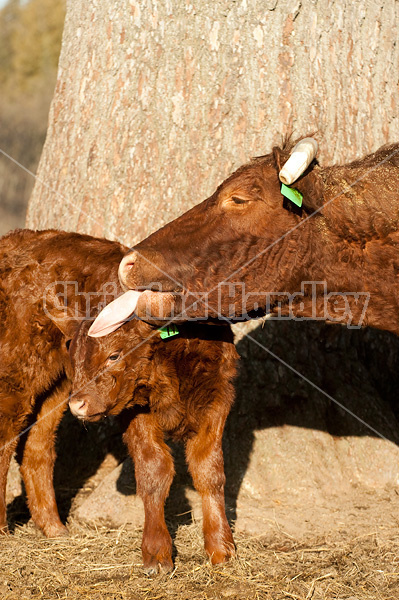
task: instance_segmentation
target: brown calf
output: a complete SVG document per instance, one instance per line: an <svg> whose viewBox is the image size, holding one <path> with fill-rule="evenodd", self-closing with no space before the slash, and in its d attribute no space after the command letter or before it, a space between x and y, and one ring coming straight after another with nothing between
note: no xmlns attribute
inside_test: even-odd
<svg viewBox="0 0 399 600"><path fill-rule="evenodd" d="M65 343L76 327L75 322L68 319L62 305L64 299L72 316L78 311L88 316L99 304L113 299L120 290L117 283L117 267L126 249L118 243L77 234L52 231L35 232L27 230L19 230L0 239L0 531L7 531L5 491L10 459L30 415L37 413L37 423L28 431L21 467L27 495L28 505L33 519L48 537L66 533L66 529L59 519L53 486L53 469L55 458L54 441L56 429L66 407L70 388L70 361ZM98 293L106 282L110 282L109 295Z"/></svg>
<svg viewBox="0 0 399 600"><path fill-rule="evenodd" d="M124 413L127 426L123 437L135 465L137 489L144 502L145 520L142 547L144 566L148 573L172 569L172 544L164 519L164 505L174 474L173 458L164 440L165 436L184 442L189 470L195 486L202 498L205 549L213 564L224 562L234 554L234 541L225 515L222 437L224 427L234 396L232 380L235 375L237 355L233 342L231 329L227 326L211 326L189 323L180 326L178 335L166 340L161 339L159 331L141 321L132 320L109 335L96 339L86 336L90 323L83 323L69 346L74 372L73 391L69 405L73 414L82 420L95 421L104 416Z"/></svg>

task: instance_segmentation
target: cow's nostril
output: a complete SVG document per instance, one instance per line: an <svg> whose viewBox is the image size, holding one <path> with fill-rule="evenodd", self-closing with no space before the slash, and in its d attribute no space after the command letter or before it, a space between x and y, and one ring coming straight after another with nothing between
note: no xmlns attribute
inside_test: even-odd
<svg viewBox="0 0 399 600"><path fill-rule="evenodd" d="M137 257L136 252L133 251L125 256L120 263L118 273L121 284L125 287L128 288L126 280L126 277L131 269L134 265Z"/></svg>

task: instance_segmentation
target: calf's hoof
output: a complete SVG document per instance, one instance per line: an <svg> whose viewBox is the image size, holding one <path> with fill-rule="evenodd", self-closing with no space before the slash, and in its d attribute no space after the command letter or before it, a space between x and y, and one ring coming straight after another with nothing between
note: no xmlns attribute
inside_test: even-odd
<svg viewBox="0 0 399 600"><path fill-rule="evenodd" d="M225 542L224 544L218 547L211 548L207 547L206 550L207 553L210 558L212 565L222 564L226 562L230 559L236 557L236 550L234 542Z"/></svg>
<svg viewBox="0 0 399 600"><path fill-rule="evenodd" d="M142 550L142 554L144 570L146 574L151 576L172 571L174 567L172 559L172 540L167 530L159 530L149 534L143 534Z"/></svg>
<svg viewBox="0 0 399 600"><path fill-rule="evenodd" d="M174 567L172 560L164 560L161 562L155 561L148 565L144 564L144 571L146 575L150 576L154 576L160 574L168 573L172 571Z"/></svg>
<svg viewBox="0 0 399 600"><path fill-rule="evenodd" d="M9 532L8 525L6 524L2 525L0 525L0 535L7 535Z"/></svg>
<svg viewBox="0 0 399 600"><path fill-rule="evenodd" d="M50 525L47 524L45 527L41 528L45 536L49 538L65 537L69 537L69 532L67 528L63 525L62 524Z"/></svg>
<svg viewBox="0 0 399 600"><path fill-rule="evenodd" d="M173 569L173 564L172 557L170 552L166 553L157 553L156 555L152 555L143 552L144 574L151 576L156 575L164 573L170 573Z"/></svg>

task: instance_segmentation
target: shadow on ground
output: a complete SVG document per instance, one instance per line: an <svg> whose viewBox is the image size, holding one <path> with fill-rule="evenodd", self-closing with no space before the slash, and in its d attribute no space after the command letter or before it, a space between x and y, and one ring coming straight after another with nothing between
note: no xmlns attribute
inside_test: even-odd
<svg viewBox="0 0 399 600"><path fill-rule="evenodd" d="M279 474L270 476L273 465L282 466L280 478L289 478L287 486L302 485L305 478L310 485L320 476L317 455L326 451L320 439L316 439L313 451L308 450L314 439L309 437L309 432L322 432L335 441L350 437L352 446L334 445L334 452L352 453L358 439L366 442L381 437L397 445L399 441L398 428L399 405L397 401L399 342L394 335L374 330L349 330L340 326L314 322L268 321L264 325L252 323L244 327L248 335L238 332L237 350L242 358L236 384L236 401L227 423L224 438L225 469L227 478L226 491L231 522L237 518L237 500L250 473L255 448L258 462L255 471L266 486L269 479L275 483ZM126 457L118 423L111 420L85 428L67 413L60 427L58 442L58 456L55 473L55 485L61 516L65 520L77 493L97 471L109 452L120 462ZM192 484L185 465L183 448L177 445L173 449L177 472L165 512L172 535L178 527L191 521L191 507L184 489ZM117 482L117 490L127 497L135 493L133 470L126 461ZM12 524L26 522L30 517L22 499L18 496L8 508ZM270 446L276 438L280 443L287 425L296 429L291 442L276 448ZM370 453L364 452L364 469L370 471ZM362 448L356 458L356 469L362 471ZM326 461L332 455L326 452Z"/></svg>

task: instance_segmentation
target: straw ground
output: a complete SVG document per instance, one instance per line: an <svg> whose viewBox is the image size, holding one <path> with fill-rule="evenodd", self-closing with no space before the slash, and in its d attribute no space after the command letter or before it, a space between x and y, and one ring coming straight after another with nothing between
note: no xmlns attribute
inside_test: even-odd
<svg viewBox="0 0 399 600"><path fill-rule="evenodd" d="M365 526L364 518L369 521L369 531L358 536L359 524L354 517L340 533L332 532L317 536L307 535L298 539L272 526L269 536L255 536L236 531L238 558L224 565L213 567L205 559L200 523L193 523L179 526L175 536L176 555L174 573L150 578L144 575L141 565L141 530L113 529L103 526L91 527L70 517L69 525L71 537L62 539L46 539L29 523L15 528L13 535L2 537L0 547L0 597L4 600L46 599L119 600L168 600L248 599L299 600L396 600L399 596L399 522L389 528L371 520L373 516L360 514L361 525ZM387 507L375 505L375 514L382 514Z"/></svg>

